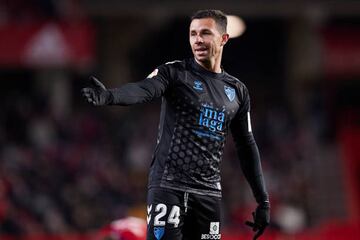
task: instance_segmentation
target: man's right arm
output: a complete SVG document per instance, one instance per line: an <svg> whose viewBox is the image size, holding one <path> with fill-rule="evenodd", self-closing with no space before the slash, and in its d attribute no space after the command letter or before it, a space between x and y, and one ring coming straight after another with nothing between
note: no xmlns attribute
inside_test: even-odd
<svg viewBox="0 0 360 240"><path fill-rule="evenodd" d="M92 87L82 89L83 95L88 101L94 105L120 105L124 106L129 105L147 102L149 102L155 98L162 96L165 92L168 87L169 83L169 73L167 67L163 65L153 71L147 78L141 81L134 83L128 83L118 88L110 89L106 89L104 85L100 81L93 77L91 77Z"/></svg>

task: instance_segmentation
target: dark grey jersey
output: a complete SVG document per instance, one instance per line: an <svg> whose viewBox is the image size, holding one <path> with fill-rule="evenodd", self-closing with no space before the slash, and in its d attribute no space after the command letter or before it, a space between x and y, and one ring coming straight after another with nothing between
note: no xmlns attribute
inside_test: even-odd
<svg viewBox="0 0 360 240"><path fill-rule="evenodd" d="M201 66L193 59L189 59L181 61L175 61L160 66L144 80L140 82L128 84L121 88L111 90L114 96L113 104L126 105L150 101L156 97L162 97L161 113L157 143L151 164L149 179L149 187L158 186L206 195L221 196L220 171L220 165L227 133L231 130L237 146L244 145L251 145L255 143L252 135L249 115L250 107L250 101L248 92L244 84L239 80L223 71L219 73L209 72ZM245 161L260 161L256 145L255 154L248 155L252 158ZM254 173L254 177L258 177L258 173Z"/></svg>

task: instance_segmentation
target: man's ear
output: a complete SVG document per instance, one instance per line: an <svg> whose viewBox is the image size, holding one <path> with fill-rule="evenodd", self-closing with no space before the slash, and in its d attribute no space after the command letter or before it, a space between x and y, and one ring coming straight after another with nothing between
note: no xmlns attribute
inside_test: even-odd
<svg viewBox="0 0 360 240"><path fill-rule="evenodd" d="M225 33L222 35L222 39L221 46L224 46L227 42L229 39L229 34Z"/></svg>

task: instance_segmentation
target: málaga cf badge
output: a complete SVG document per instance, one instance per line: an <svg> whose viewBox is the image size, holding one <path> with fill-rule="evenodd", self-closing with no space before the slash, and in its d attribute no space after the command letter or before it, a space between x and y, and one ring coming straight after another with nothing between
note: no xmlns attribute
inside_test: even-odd
<svg viewBox="0 0 360 240"><path fill-rule="evenodd" d="M224 89L225 93L230 101L233 101L235 98L235 89L231 87L227 86L224 86Z"/></svg>

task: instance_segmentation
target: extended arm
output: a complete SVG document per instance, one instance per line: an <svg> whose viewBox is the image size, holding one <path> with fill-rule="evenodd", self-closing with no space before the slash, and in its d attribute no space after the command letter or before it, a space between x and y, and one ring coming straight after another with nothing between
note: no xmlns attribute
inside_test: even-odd
<svg viewBox="0 0 360 240"><path fill-rule="evenodd" d="M94 77L90 77L91 82L92 86L82 89L83 96L87 99L87 101L97 106L106 105L123 105L123 106L141 103L148 102L155 98L162 96L168 86L168 77L166 77L166 70L162 69L158 75L158 68L153 72L157 74L140 81L135 83L128 83L118 88L111 89L107 89L99 80Z"/></svg>

